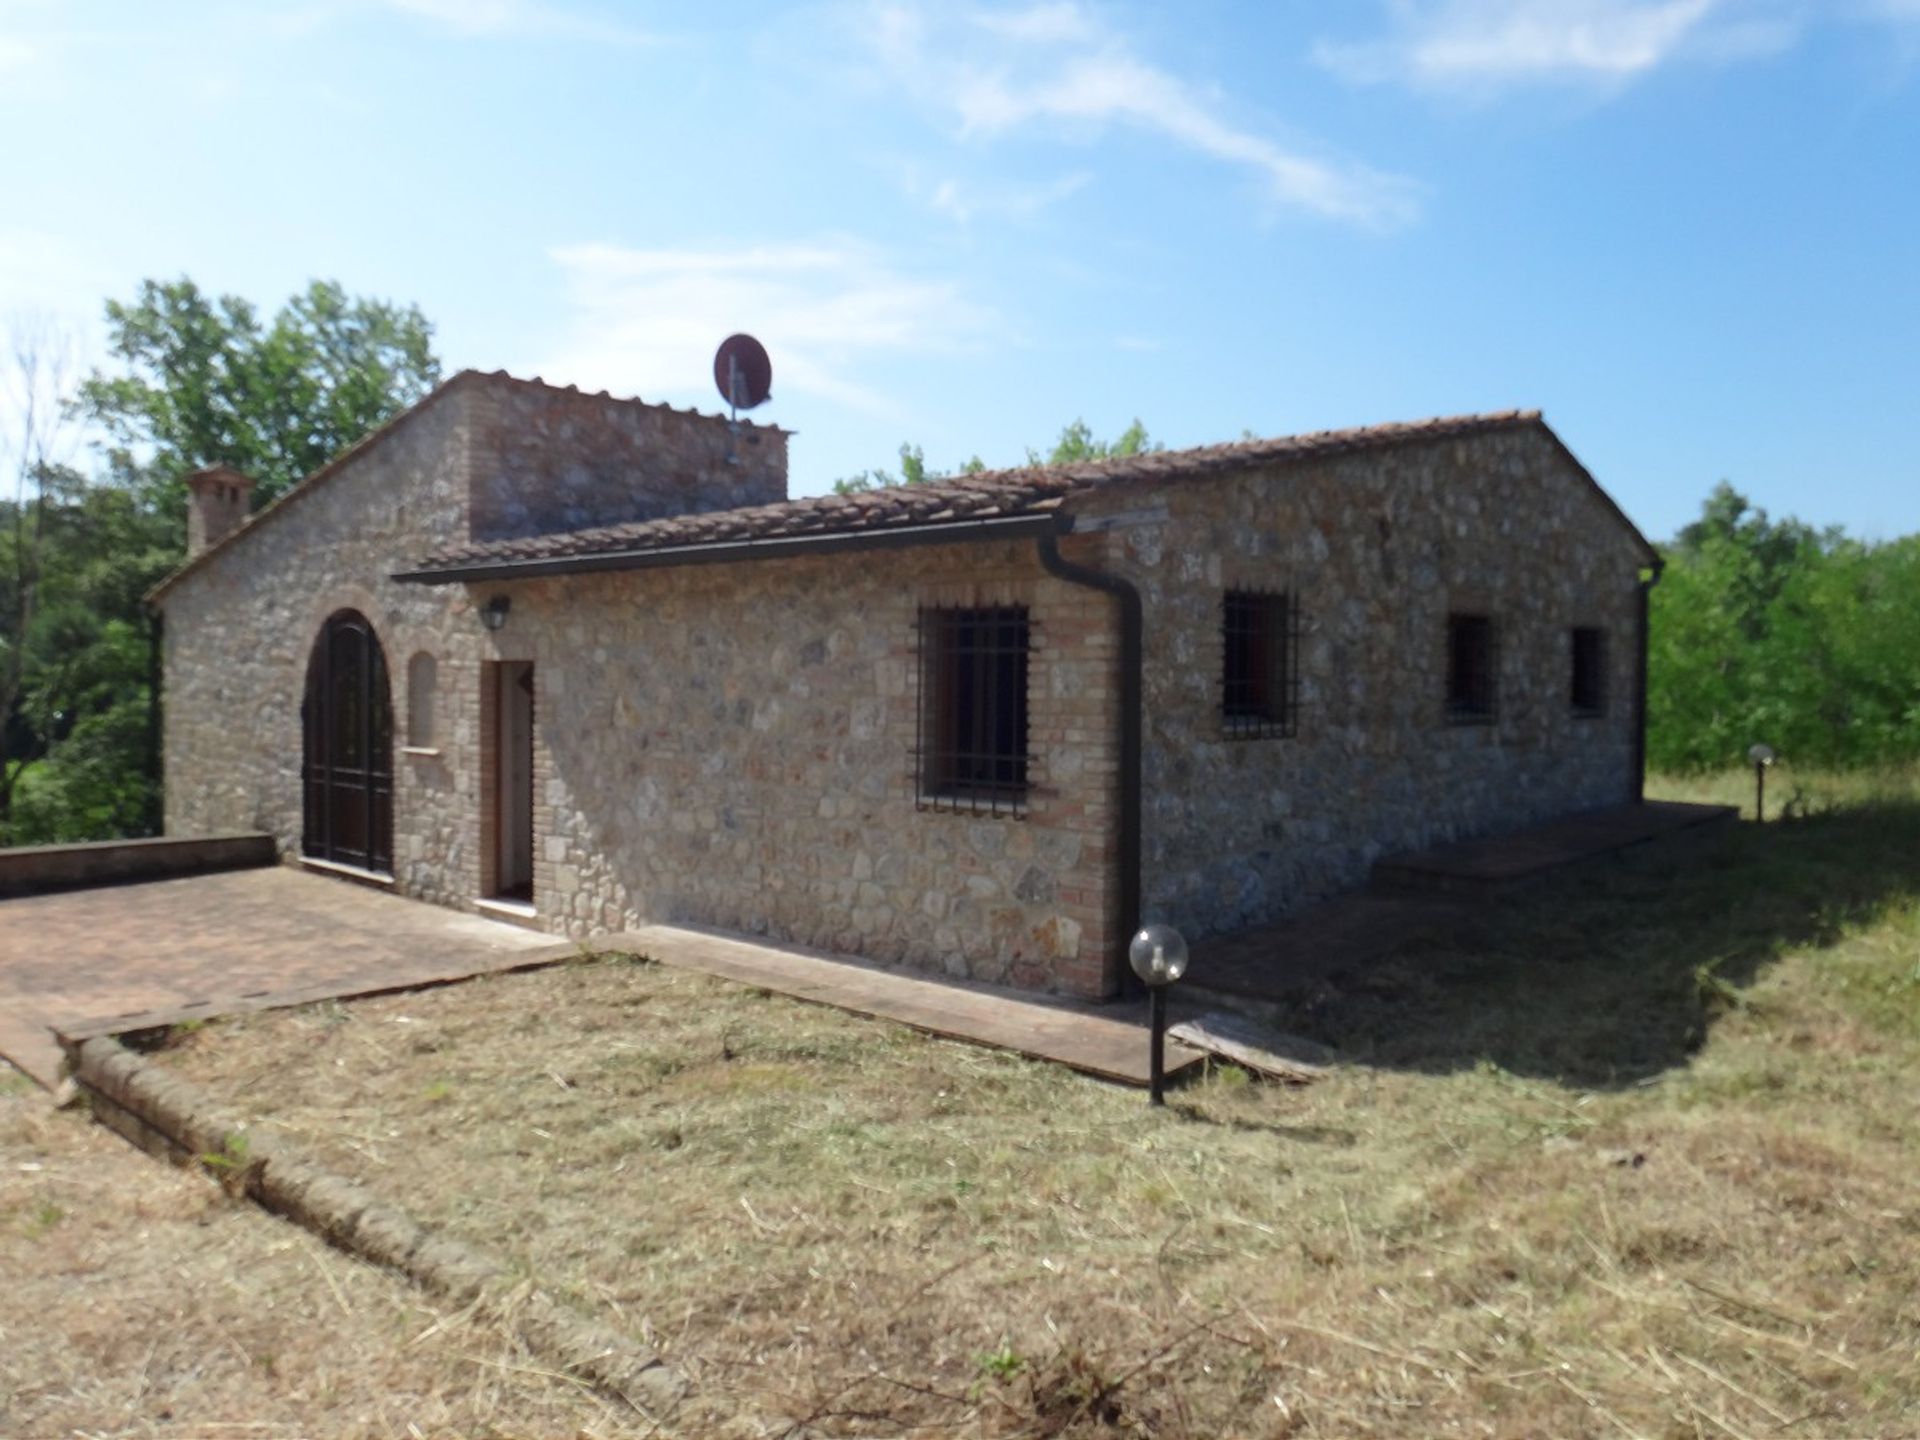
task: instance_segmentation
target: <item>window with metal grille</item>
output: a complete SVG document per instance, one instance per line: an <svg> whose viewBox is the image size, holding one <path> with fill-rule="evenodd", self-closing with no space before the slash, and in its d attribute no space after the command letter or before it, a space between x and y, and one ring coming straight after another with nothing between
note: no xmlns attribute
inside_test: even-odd
<svg viewBox="0 0 1920 1440"><path fill-rule="evenodd" d="M1599 717L1606 713L1606 635L1602 629L1595 627L1574 627L1571 632L1571 668L1570 703L1573 714L1578 717Z"/></svg>
<svg viewBox="0 0 1920 1440"><path fill-rule="evenodd" d="M989 608L927 608L920 611L919 797L922 808L951 809L993 814L1023 815L1028 794L1028 664L1031 628L1025 607Z"/></svg>
<svg viewBox="0 0 1920 1440"><path fill-rule="evenodd" d="M1449 722L1465 724L1490 723L1497 715L1497 636L1494 622L1486 615L1457 613L1448 616L1448 643L1446 713Z"/></svg>
<svg viewBox="0 0 1920 1440"><path fill-rule="evenodd" d="M1295 733L1298 705L1298 613L1291 594L1228 590L1224 596L1222 630L1223 652L1221 707L1225 733L1231 737L1290 736Z"/></svg>

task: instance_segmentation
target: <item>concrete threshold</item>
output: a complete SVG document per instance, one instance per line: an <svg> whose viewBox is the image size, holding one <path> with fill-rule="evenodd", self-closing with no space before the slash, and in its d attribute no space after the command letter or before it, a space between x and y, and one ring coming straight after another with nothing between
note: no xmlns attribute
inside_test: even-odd
<svg viewBox="0 0 1920 1440"><path fill-rule="evenodd" d="M1149 1081L1149 1045L1145 1002L1079 1002L977 983L952 981L885 967L800 946L698 927L653 925L589 942L595 950L617 950L807 1001L903 1024L924 1032L1019 1053L1121 1083L1144 1086ZM1168 1041L1165 1072L1170 1080L1199 1066L1205 1057L1200 1051Z"/></svg>

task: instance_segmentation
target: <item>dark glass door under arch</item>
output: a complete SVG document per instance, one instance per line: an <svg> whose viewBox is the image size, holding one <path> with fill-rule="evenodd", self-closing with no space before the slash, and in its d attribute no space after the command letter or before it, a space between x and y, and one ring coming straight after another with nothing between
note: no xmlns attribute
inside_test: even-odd
<svg viewBox="0 0 1920 1440"><path fill-rule="evenodd" d="M356 611L339 611L327 621L310 658L303 711L303 852L310 857L384 873L392 870L392 744L390 690L384 654L370 623Z"/></svg>

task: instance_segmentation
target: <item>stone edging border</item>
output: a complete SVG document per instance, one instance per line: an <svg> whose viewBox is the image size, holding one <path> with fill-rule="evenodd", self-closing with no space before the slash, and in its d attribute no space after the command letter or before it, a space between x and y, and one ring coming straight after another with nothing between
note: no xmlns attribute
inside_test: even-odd
<svg viewBox="0 0 1920 1440"><path fill-rule="evenodd" d="M97 1037L71 1047L73 1078L91 1100L97 1120L149 1152L180 1162L201 1164L233 1191L301 1225L342 1250L401 1273L423 1289L463 1306L488 1299L499 1303L517 1337L535 1353L625 1400L656 1423L670 1414L687 1392L688 1381L651 1351L538 1288L515 1281L505 1263L428 1228L358 1183L302 1158L280 1144L255 1136L199 1089L129 1051L110 1037Z"/></svg>

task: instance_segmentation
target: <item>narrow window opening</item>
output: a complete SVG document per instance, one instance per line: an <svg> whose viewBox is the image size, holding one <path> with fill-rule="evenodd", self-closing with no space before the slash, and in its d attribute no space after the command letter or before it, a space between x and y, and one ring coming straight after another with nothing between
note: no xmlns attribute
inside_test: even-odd
<svg viewBox="0 0 1920 1440"><path fill-rule="evenodd" d="M1229 590L1223 600L1222 642L1223 650L1221 703L1224 731L1232 738L1294 735L1298 708L1298 611L1291 594Z"/></svg>
<svg viewBox="0 0 1920 1440"><path fill-rule="evenodd" d="M1448 643L1446 713L1450 723L1482 724L1494 721L1497 711L1497 638L1494 623L1487 615L1455 613L1448 618Z"/></svg>
<svg viewBox="0 0 1920 1440"><path fill-rule="evenodd" d="M1575 627L1571 632L1571 671L1570 704L1574 716L1586 718L1603 716L1606 710L1606 635L1602 629L1595 627Z"/></svg>
<svg viewBox="0 0 1920 1440"><path fill-rule="evenodd" d="M923 609L920 613L919 799L922 808L967 810L973 813L1023 815L1028 793L1028 662L1031 634L1028 612L1023 606L956 609Z"/></svg>

